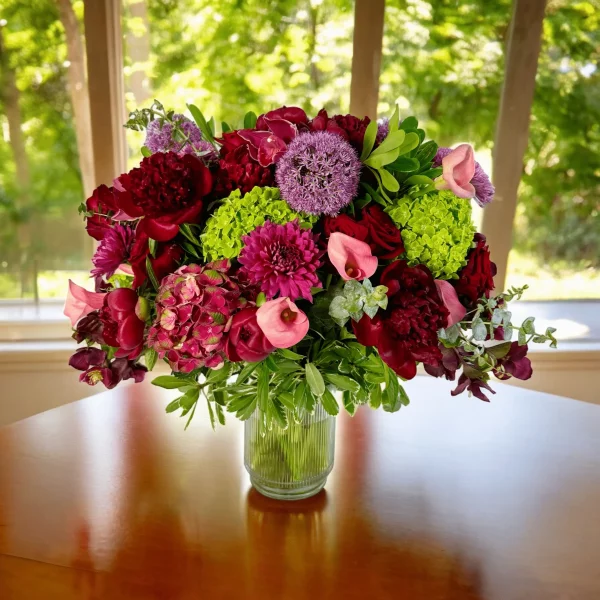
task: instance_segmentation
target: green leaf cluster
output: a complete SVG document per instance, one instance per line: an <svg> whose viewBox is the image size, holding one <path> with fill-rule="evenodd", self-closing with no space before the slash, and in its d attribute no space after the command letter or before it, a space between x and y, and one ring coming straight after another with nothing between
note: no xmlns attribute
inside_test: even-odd
<svg viewBox="0 0 600 600"><path fill-rule="evenodd" d="M353 321L358 321L362 318L363 314L367 314L370 318L374 317L380 308L386 310L388 301L387 294L387 287L382 285L373 288L369 279L364 279L361 283L355 280L350 280L345 283L342 290L336 290L337 295L335 295L329 306L329 314L336 323L342 328L351 317Z"/></svg>

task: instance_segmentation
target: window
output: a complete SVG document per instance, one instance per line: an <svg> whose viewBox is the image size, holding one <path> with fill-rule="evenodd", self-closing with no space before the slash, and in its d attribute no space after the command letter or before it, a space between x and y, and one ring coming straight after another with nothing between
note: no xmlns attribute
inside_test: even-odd
<svg viewBox="0 0 600 600"><path fill-rule="evenodd" d="M83 1L43 0L33 3L5 0L0 15L0 301L64 298L68 277L83 283L89 278L88 262L93 249L76 211L84 197L84 190L93 187L91 168L92 160L82 24Z"/></svg>

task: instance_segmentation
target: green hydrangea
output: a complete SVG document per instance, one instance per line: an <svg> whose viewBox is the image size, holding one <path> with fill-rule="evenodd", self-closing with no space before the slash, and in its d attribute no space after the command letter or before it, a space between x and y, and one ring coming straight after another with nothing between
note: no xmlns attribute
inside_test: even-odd
<svg viewBox="0 0 600 600"><path fill-rule="evenodd" d="M471 246L475 229L471 217L471 203L467 200L456 197L450 190L431 192L413 199L407 196L395 201L393 205L385 209L395 223L400 227L409 265L424 264L429 268L435 278L442 279L455 279L459 270L466 264L466 256Z"/></svg>
<svg viewBox="0 0 600 600"><path fill-rule="evenodd" d="M232 259L238 256L243 246L242 237L248 234L267 220L277 224L284 224L298 219L302 227L311 228L319 217L296 212L290 208L286 201L280 198L279 189L267 187L254 187L251 191L242 196L239 190L233 191L207 221L204 232L201 236L204 256L207 261L212 261L222 258Z"/></svg>

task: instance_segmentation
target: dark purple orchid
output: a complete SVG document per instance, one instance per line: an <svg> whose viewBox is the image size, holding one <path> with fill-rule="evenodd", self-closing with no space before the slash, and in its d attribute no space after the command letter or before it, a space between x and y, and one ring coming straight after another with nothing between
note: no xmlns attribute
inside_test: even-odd
<svg viewBox="0 0 600 600"><path fill-rule="evenodd" d="M528 349L528 344L520 345L516 342L512 342L505 356L499 358L496 366L493 371L495 376L499 379L504 380L514 377L521 380L528 380L532 375L532 370L531 361L526 356Z"/></svg>
<svg viewBox="0 0 600 600"><path fill-rule="evenodd" d="M483 388L493 394L497 393L489 387L485 380L477 378L472 379L463 373L459 377L457 386L451 393L452 396L456 396L462 393L466 390L473 394L477 398L483 401L489 402L489 398L483 393Z"/></svg>

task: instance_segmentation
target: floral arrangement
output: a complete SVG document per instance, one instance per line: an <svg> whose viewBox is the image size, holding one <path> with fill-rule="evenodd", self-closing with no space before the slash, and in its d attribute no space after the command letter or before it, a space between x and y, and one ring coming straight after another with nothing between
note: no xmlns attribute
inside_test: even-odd
<svg viewBox="0 0 600 600"><path fill-rule="evenodd" d="M471 199L483 207L493 199L494 189L467 143L450 150L427 140L415 117L393 117L378 122L349 115L330 116L323 109L311 120L301 108L282 107L259 116L248 112L241 130L222 123L219 129L193 105L188 106L192 119L167 110L156 100L151 107L132 113L126 127L147 132L140 165L115 180L112 187L100 186L81 208L89 235L99 242L92 260L93 293L71 282L65 312L72 322L76 342L85 342L69 360L86 383L111 388L123 380L141 381L160 359L167 362L173 374L154 379L153 384L182 392L166 409L192 417L201 394L205 397L213 423L224 421L226 411L246 420L258 407L268 421L286 427L289 416L313 411L318 402L332 416L339 412L339 401L351 415L363 404L393 412L409 402L401 381L413 379L421 362L428 375L458 381L453 396L466 390L485 401L491 377L528 379L533 374L527 354L529 342L556 344L552 329L536 333L532 317L517 327L511 323L510 301L521 296L525 287L493 295L495 268L484 236L476 232L471 219Z"/></svg>

